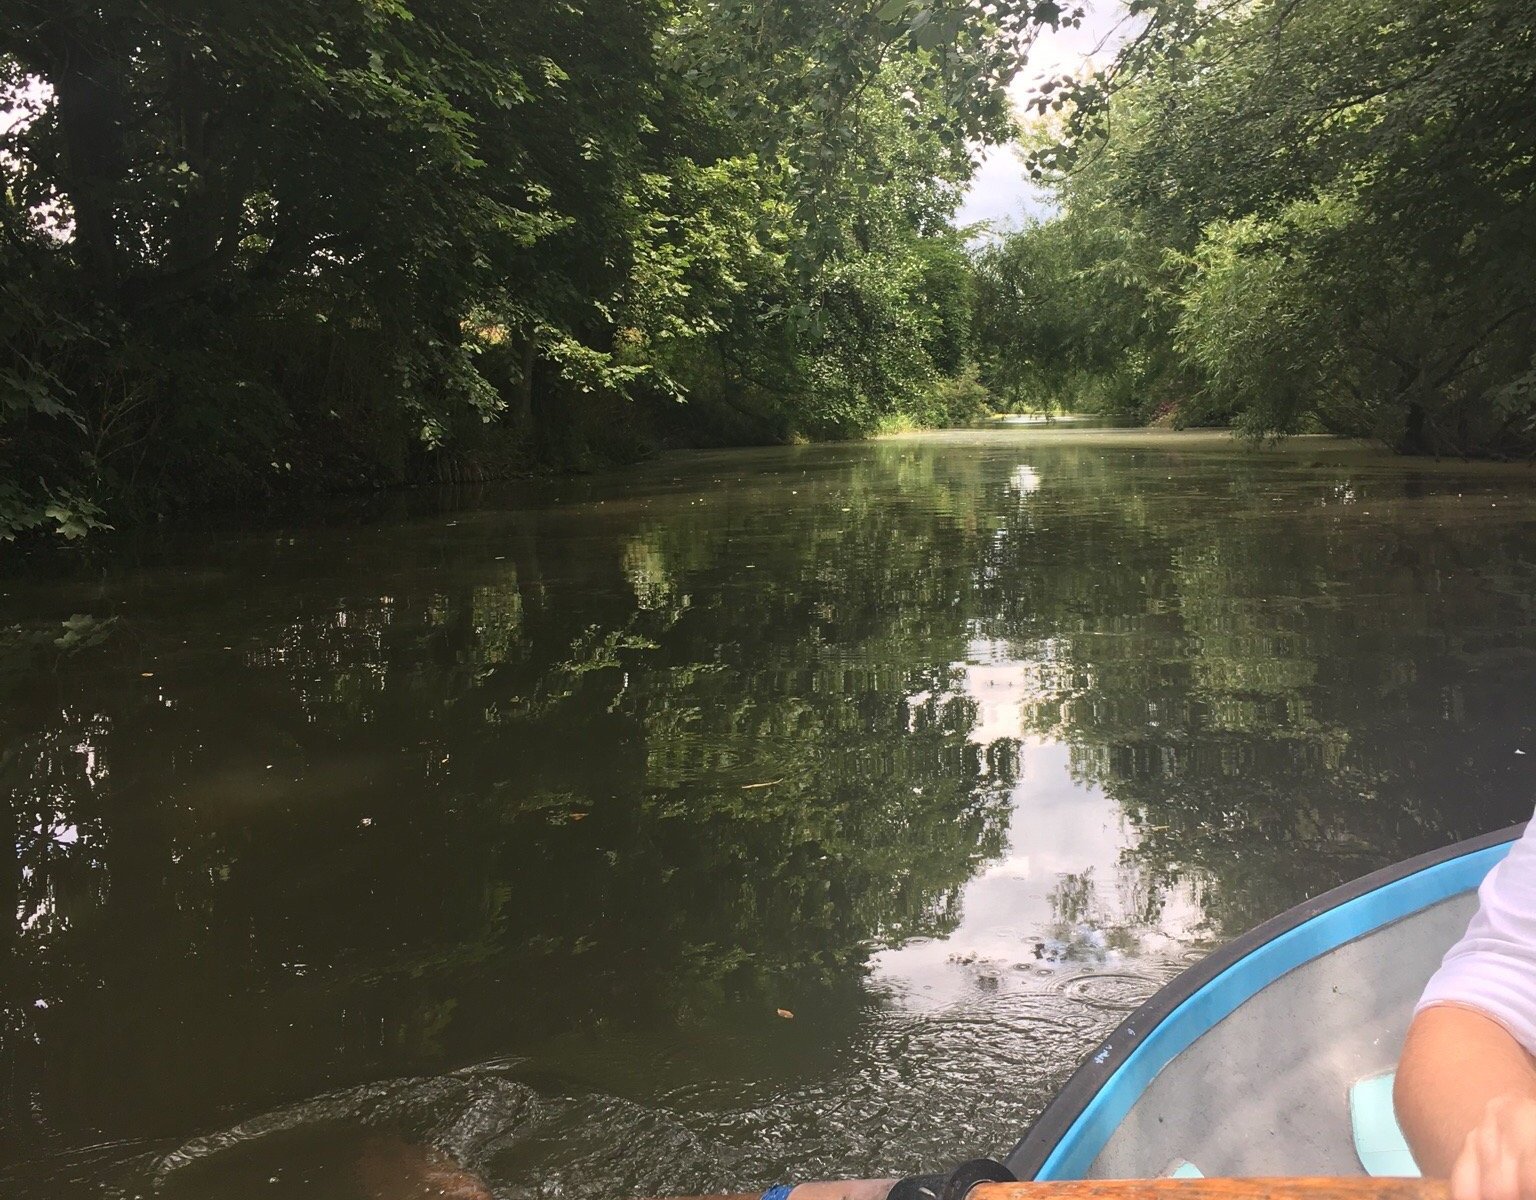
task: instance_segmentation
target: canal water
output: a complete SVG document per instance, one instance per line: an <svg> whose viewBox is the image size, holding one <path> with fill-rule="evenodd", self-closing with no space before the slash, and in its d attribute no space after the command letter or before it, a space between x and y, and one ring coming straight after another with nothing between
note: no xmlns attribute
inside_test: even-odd
<svg viewBox="0 0 1536 1200"><path fill-rule="evenodd" d="M901 1174L1008 1149L1088 1048L1155 987L1213 946L1303 898L1385 863L1529 816L1536 788L1536 478L1528 469L1400 460L1319 438L1253 451L1221 435L1005 427L841 445L672 456L628 472L449 497L277 528L180 530L0 576L0 775L15 857L0 872L9 913L0 995L0 1192L25 1195L347 1195L359 1158L441 1152L476 1172L497 1196L610 1200L827 1175Z"/></svg>

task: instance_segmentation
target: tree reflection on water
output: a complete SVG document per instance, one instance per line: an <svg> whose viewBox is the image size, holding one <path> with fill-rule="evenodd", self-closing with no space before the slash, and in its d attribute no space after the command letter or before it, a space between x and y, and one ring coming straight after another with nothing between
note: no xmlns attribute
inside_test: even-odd
<svg viewBox="0 0 1536 1200"><path fill-rule="evenodd" d="M1524 815L1536 745L1521 707L1536 660L1530 496L1493 470L1420 474L1331 451L1244 455L1221 443L1077 434L950 437L675 461L553 501L282 534L231 534L119 554L100 571L8 582L17 617L0 642L1 784L10 796L16 858L8 870L3 1161L61 1164L88 1142L127 1139L151 1156L197 1132L329 1090L518 1055L532 1073L549 1068L640 1099L656 1080L806 1081L822 1075L885 1000L866 980L872 953L952 935L971 880L1022 853L1047 851L1029 745L1067 746L1072 777L1120 813L1113 877L1079 867L1029 885L1054 896L1057 926L1025 930L1019 945L1100 935L1107 950L1133 955L1148 930L1187 946L1236 931L1359 871ZM1000 722L981 713L979 682L988 670L1013 689ZM679 1061L624 1059L648 1042ZM1000 1035L979 1024L971 1053Z"/></svg>

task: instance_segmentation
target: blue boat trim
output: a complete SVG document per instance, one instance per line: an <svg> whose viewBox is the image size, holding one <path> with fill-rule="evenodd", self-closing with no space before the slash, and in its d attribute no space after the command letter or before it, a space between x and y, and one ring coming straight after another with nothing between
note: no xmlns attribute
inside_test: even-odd
<svg viewBox="0 0 1536 1200"><path fill-rule="evenodd" d="M1135 1011L1087 1058L1005 1161L1019 1179L1054 1180L1081 1178L1144 1090L1165 1065L1249 998L1297 966L1376 929L1476 887L1525 829L1522 824L1396 864L1330 891L1259 926L1180 975Z"/></svg>

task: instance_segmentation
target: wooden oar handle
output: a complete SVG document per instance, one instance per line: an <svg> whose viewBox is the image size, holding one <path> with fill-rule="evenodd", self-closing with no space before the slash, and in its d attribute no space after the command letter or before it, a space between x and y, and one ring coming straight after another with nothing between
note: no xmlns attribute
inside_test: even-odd
<svg viewBox="0 0 1536 1200"><path fill-rule="evenodd" d="M979 1183L968 1193L967 1200L1449 1200L1446 1181L1405 1178L1331 1177L1256 1177L1252 1178L1169 1178L1126 1180L1090 1180L1057 1182Z"/></svg>
<svg viewBox="0 0 1536 1200"><path fill-rule="evenodd" d="M1249 1178L1173 1178L1044 1182L984 1182L973 1186L965 1200L1449 1200L1448 1186L1444 1180L1399 1178L1332 1177L1257 1177ZM796 1185L787 1200L884 1200L896 1179L821 1181ZM686 1198L678 1197L669 1200L760 1200L760 1192Z"/></svg>

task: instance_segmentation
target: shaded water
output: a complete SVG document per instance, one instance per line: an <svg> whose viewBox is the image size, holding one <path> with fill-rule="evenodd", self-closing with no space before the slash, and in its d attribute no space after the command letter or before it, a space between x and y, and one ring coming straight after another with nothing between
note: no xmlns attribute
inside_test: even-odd
<svg viewBox="0 0 1536 1200"><path fill-rule="evenodd" d="M1157 983L1221 939L1361 871L1529 815L1536 778L1536 488L1528 471L1392 460L1318 440L1254 454L1220 436L1015 429L669 459L626 474L485 495L451 510L307 529L191 535L118 551L103 564L0 580L0 790L8 796L15 857L0 873L8 911L0 1080L0 1185L17 1194L275 1195L346 1172L343 1127L389 1130L467 1162L502 1196L610 1197L763 1185L782 1178L903 1173L1009 1147L1087 1049Z"/></svg>

